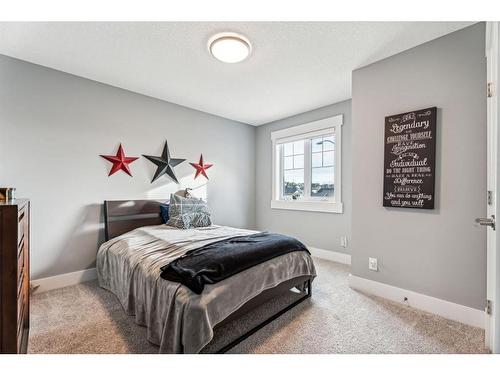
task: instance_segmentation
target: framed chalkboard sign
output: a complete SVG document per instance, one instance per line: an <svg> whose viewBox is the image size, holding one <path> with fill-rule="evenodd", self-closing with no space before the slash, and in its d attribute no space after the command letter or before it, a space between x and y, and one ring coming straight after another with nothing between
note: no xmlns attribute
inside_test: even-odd
<svg viewBox="0 0 500 375"><path fill-rule="evenodd" d="M428 209L434 209L435 187L436 126L437 107L424 109L386 117L385 122L384 174L384 186L383 207L398 207Z"/></svg>

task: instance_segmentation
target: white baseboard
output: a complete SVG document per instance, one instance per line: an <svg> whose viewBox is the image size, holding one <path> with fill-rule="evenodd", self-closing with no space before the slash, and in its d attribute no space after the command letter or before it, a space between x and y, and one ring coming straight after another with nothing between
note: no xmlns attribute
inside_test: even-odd
<svg viewBox="0 0 500 375"><path fill-rule="evenodd" d="M355 276L351 274L349 276L349 286L353 289L361 291L397 302L402 303L405 296L409 299L406 305L456 321L476 327L485 328L486 317L484 311L461 305L451 302L393 286L379 282Z"/></svg>
<svg viewBox="0 0 500 375"><path fill-rule="evenodd" d="M311 253L311 255L319 258L328 260L333 261L339 263L350 265L351 263L351 255L343 253L312 247L307 246L307 247Z"/></svg>
<svg viewBox="0 0 500 375"><path fill-rule="evenodd" d="M93 269L88 269L54 276L40 279L32 280L31 285L39 287L33 292L36 294L50 290L62 288L68 286L75 285L84 282L93 280L97 278L97 273L95 268L91 268Z"/></svg>

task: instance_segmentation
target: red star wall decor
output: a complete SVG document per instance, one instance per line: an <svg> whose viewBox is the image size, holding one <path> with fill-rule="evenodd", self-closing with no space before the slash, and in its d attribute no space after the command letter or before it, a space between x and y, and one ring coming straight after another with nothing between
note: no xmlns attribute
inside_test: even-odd
<svg viewBox="0 0 500 375"><path fill-rule="evenodd" d="M196 178L201 174L206 178L208 179L206 172L207 169L213 166L213 164L204 163L203 156L204 155L200 155L200 158L199 163L190 163L196 170L195 178Z"/></svg>
<svg viewBox="0 0 500 375"><path fill-rule="evenodd" d="M108 176L110 176L119 170L122 170L130 176L132 176L128 163L129 164L133 162L139 158L137 157L126 157L121 144L120 143L116 156L108 155L99 155L113 164Z"/></svg>

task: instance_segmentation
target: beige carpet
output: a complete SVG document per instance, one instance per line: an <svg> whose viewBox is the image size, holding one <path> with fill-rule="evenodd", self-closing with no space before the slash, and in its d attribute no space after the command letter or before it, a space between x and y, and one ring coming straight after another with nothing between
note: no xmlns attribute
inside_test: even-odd
<svg viewBox="0 0 500 375"><path fill-rule="evenodd" d="M484 331L351 290L348 286L348 267L336 263L315 259L319 275L313 285L313 297L285 314L231 350L230 353L484 353ZM127 316L114 295L98 287L95 281L35 295L32 300L30 345L29 353L157 353L157 347L147 342L145 328L136 325L132 317ZM244 329L269 311L277 308L281 302L273 301L248 317L217 333L217 339L205 351L212 352L217 343L228 342L230 334Z"/></svg>

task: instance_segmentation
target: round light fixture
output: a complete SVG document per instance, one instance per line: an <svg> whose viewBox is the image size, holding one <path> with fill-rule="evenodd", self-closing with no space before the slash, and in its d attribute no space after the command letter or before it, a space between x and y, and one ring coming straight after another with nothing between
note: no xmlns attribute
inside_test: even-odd
<svg viewBox="0 0 500 375"><path fill-rule="evenodd" d="M208 42L208 48L211 55L220 61L227 63L237 63L246 59L251 54L251 44L247 38L239 34L226 32L214 35Z"/></svg>

